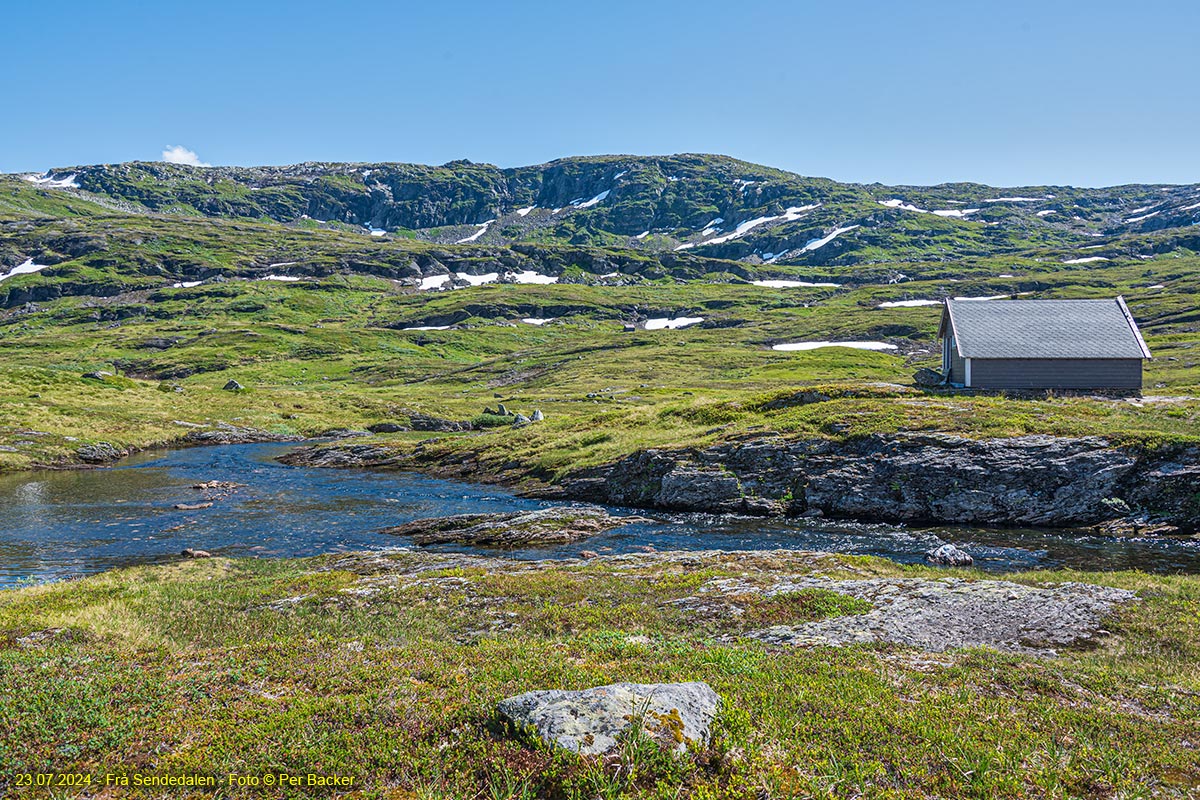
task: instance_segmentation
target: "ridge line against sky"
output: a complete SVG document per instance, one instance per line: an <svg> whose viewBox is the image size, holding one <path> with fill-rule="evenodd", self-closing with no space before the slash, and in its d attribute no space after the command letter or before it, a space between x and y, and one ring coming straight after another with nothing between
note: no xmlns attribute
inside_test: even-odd
<svg viewBox="0 0 1200 800"><path fill-rule="evenodd" d="M250 169L259 168L283 168L299 166L306 163L363 166L387 164L438 167L465 160L477 165L491 166L501 170L533 168L575 158L654 159L693 156L733 159L754 166L789 172L802 179L829 180L839 183L867 186L878 185L890 188L929 188L941 185L968 183L992 189L1053 188L1106 189L1125 185L1200 186L1200 181L1189 182L1169 181L1136 181L1123 184L1059 184L1045 182L1001 185L968 180L921 184L905 183L890 184L877 181L857 181L841 180L837 176L806 174L721 153L597 153L555 157L538 163L502 165L493 162L459 158L438 164L391 159L368 161L328 159L307 159L303 161L273 164L269 163L249 164L213 164L201 161L196 153L181 146L172 146L164 149L161 158L135 159L123 162L109 162L110 164L161 163L205 169L234 168ZM65 164L46 170L27 170L0 174L25 175L64 174L75 168L96 165L86 164Z"/></svg>
<svg viewBox="0 0 1200 800"><path fill-rule="evenodd" d="M312 161L444 163L461 158L509 167L592 153L723 153L754 163L847 182L922 185L964 181L1006 186L1200 182L1200 86L1192 63L1200 4L1178 0L1145 0L1134 8L1114 0L1009 0L1002 4L960 4L943 0L768 3L748 0L735 8L708 0L672 2L613 0L601 6L574 7L538 0L507 5L463 0L454 6L346 1L334 7L313 0L191 3L65 0L55 4L18 4L5 10L8 50L0 91L18 124L0 125L0 172L40 172L50 167L158 159L166 147L189 149L195 162L236 165L278 165Z"/></svg>

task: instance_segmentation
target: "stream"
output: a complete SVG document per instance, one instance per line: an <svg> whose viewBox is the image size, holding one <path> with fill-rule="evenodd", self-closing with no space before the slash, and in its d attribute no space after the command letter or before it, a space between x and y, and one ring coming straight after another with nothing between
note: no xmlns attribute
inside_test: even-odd
<svg viewBox="0 0 1200 800"><path fill-rule="evenodd" d="M428 516L541 509L554 503L519 497L500 487L451 481L403 472L327 469L284 466L274 459L296 444L251 444L148 451L108 469L27 472L0 475L0 588L72 577L122 566L175 560L186 546L225 556L289 557L406 546L406 540L379 533L381 529ZM574 543L502 552L521 559L573 557L585 550L620 553L646 549L802 549L876 555L911 563L922 561L925 551L950 541L972 553L977 567L994 572L1063 567L1097 570L1136 569L1153 572L1200 572L1200 541L1168 538L1118 539L1067 531L965 527L926 527L803 519L769 519L608 509L613 513L639 513L655 517L655 524L633 524ZM216 479L245 485L204 509L178 510L176 504L197 505L205 498L193 485ZM441 546L430 549L472 551L469 547ZM498 553L493 549L473 548L475 552Z"/></svg>

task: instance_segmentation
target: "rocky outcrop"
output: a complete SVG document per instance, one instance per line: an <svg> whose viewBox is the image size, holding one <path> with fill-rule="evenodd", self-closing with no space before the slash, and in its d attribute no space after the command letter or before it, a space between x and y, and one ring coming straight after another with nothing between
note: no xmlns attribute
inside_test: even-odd
<svg viewBox="0 0 1200 800"><path fill-rule="evenodd" d="M870 520L1068 527L1093 525L1134 513L1189 533L1200 530L1200 446L1179 446L1148 450L1115 446L1102 439L1037 436L980 440L937 434L875 435L848 441L814 440L788 441L767 436L725 443L701 450L646 450L607 465L570 474L560 484L565 496L606 504L675 510L761 514L803 514Z"/></svg>
<svg viewBox="0 0 1200 800"><path fill-rule="evenodd" d="M867 600L874 608L867 613L840 616L803 624L777 626L753 633L749 636L778 645L844 645L873 642L889 642L936 652L953 648L985 646L1000 650L1048 656L1065 647L1081 647L1104 635L1100 623L1120 605L1136 600L1136 594L1122 589L1079 583L1067 583L1035 587L1007 581L982 580L895 578L859 580L834 580L818 577L805 577L775 585L768 593L784 593L820 589Z"/></svg>
<svg viewBox="0 0 1200 800"><path fill-rule="evenodd" d="M505 547L570 542L623 525L649 521L639 517L613 517L602 509L593 507L555 507L527 512L484 514L468 514L420 520L384 529L382 533L410 537L418 545L459 543L483 546Z"/></svg>
<svg viewBox="0 0 1200 800"><path fill-rule="evenodd" d="M503 700L497 706L498 715L519 730L530 730L547 743L583 755L603 755L613 752L638 729L665 749L684 753L689 745L706 745L710 740L712 724L720 704L720 698L707 683L658 684L620 683L578 691L552 690L533 691Z"/></svg>

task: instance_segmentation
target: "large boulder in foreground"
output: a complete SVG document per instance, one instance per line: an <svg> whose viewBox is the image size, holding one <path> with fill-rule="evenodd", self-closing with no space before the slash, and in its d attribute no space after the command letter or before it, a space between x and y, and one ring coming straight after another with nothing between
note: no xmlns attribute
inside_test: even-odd
<svg viewBox="0 0 1200 800"><path fill-rule="evenodd" d="M402 525L384 529L382 533L411 537L415 544L422 545L457 543L501 547L565 543L628 524L649 521L641 517L613 517L601 508L591 506L575 507L562 506L525 512L486 514L468 514L418 520Z"/></svg>
<svg viewBox="0 0 1200 800"><path fill-rule="evenodd" d="M503 700L497 706L498 714L519 729L530 729L547 743L584 755L604 755L618 748L622 739L631 734L634 724L640 724L642 732L665 748L683 753L690 744L706 745L710 741L712 723L720 704L720 698L708 684L701 682L668 684L646 684L620 683L577 691L559 690L533 691Z"/></svg>

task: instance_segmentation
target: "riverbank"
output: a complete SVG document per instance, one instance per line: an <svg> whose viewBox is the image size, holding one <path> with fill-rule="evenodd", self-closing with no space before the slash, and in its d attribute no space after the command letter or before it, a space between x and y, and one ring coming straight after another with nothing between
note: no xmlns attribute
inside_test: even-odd
<svg viewBox="0 0 1200 800"><path fill-rule="evenodd" d="M383 554L340 554L305 560L201 559L110 572L77 581L0 592L0 745L11 773L260 775L301 770L353 776L361 797L573 797L653 795L656 784L694 798L833 794L849 796L1185 796L1199 788L1200 686L1194 668L1200 653L1194 618L1200 610L1200 578L1132 573L1026 572L991 581L974 572L902 566L878 559L783 551L764 553L661 553L536 562L401 550ZM594 687L618 681L707 681L722 698L713 743L679 759L635 747L607 760L552 751L506 732L494 713L497 701L529 689ZM932 598L946 598L947 623L925 627L919 614ZM979 615L978 602L995 605L986 628L955 623L956 614ZM1025 601L1054 611L1026 627ZM299 787L291 796L328 796L329 789ZM163 790L144 789L125 796L165 797ZM246 787L231 796L257 796Z"/></svg>
<svg viewBox="0 0 1200 800"><path fill-rule="evenodd" d="M382 442L338 443L301 448L284 456L285 463L321 467L416 467L448 476L481 479L522 486L532 495L659 510L821 517L870 521L1076 528L1095 526L1107 533L1122 535L1194 534L1200 531L1200 446L1168 443L1155 447L1115 444L1101 437L1026 436L986 440L926 432L922 434L876 434L841 440L784 437L773 434L748 435L706 447L644 450L598 466L566 472L547 484L541 471L510 461L497 471L482 457L448 458L437 441L406 448Z"/></svg>

